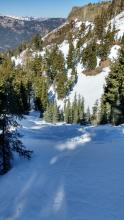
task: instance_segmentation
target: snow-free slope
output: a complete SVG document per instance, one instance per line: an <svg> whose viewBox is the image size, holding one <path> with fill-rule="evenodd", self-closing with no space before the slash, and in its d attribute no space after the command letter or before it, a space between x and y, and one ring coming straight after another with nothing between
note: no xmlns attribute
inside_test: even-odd
<svg viewBox="0 0 124 220"><path fill-rule="evenodd" d="M107 126L91 127L82 127L74 125L59 124L55 125L47 124L39 119L38 118L38 113L33 112L21 122L23 126L20 130L20 133L24 135L22 139L24 143L28 148L33 149L34 153L31 161L25 161L27 160L17 158L11 171L5 175L0 177L0 220L72 220L123 220L124 216L124 210L123 206L124 202L124 161L123 157L124 153L124 126L116 127Z"/></svg>

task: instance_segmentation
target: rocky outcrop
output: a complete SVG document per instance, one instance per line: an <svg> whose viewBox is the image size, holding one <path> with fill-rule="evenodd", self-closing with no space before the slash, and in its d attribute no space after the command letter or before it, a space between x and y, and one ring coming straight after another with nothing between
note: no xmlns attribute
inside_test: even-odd
<svg viewBox="0 0 124 220"><path fill-rule="evenodd" d="M109 6L110 6L110 2L103 2L101 3L93 4L89 4L83 7L74 7L71 12L68 18L68 20L74 20L75 18L83 21L94 21L95 17L99 15L104 11L107 11Z"/></svg>

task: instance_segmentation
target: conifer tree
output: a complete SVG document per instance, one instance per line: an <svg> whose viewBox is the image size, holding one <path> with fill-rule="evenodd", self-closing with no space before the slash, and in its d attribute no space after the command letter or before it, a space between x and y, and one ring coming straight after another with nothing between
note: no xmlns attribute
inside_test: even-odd
<svg viewBox="0 0 124 220"><path fill-rule="evenodd" d="M110 119L111 123L118 125L119 124L124 122L124 48L122 48L121 51L119 59L115 62L114 63L111 68L111 72L107 78L106 83L105 91L104 92L104 98L106 104L107 102L110 106L110 114L111 118Z"/></svg>
<svg viewBox="0 0 124 220"><path fill-rule="evenodd" d="M20 109L21 104L20 101L16 102L18 100L19 100L18 94L14 88L13 85L13 78L11 77L9 77L5 79L3 78L0 83L0 128L2 132L1 131L0 138L0 174L4 174L5 173L11 168L12 152L15 151L21 156L23 156L29 159L31 158L31 154L32 152L28 150L26 150L21 142L18 138L19 134L15 131L16 132L11 132L10 130L10 126L16 126L17 124L15 120L15 116L18 117L22 117L22 113Z"/></svg>
<svg viewBox="0 0 124 220"><path fill-rule="evenodd" d="M96 44L95 39L93 42L89 43L85 49L83 51L82 57L82 61L85 67L89 70L91 70L95 68L97 64L97 60L96 56L97 56Z"/></svg>
<svg viewBox="0 0 124 220"><path fill-rule="evenodd" d="M57 104L58 103L54 102L53 111L53 123L57 123L59 120L59 110L57 106Z"/></svg>
<svg viewBox="0 0 124 220"><path fill-rule="evenodd" d="M88 124L92 123L91 122L91 117L90 108L88 107L84 117L85 118L84 122L86 122Z"/></svg>
<svg viewBox="0 0 124 220"><path fill-rule="evenodd" d="M74 50L73 39L71 35L69 38L69 50L67 58L67 61L68 69L72 69L73 68L75 64L75 59Z"/></svg>
<svg viewBox="0 0 124 220"><path fill-rule="evenodd" d="M53 115L54 107L53 103L49 103L47 106L46 111L44 113L44 118L46 122L53 123Z"/></svg>
<svg viewBox="0 0 124 220"><path fill-rule="evenodd" d="M65 102L64 111L64 121L67 123L72 123L72 114L70 113L72 113L70 100L68 98L68 102L66 104Z"/></svg>
<svg viewBox="0 0 124 220"><path fill-rule="evenodd" d="M98 100L97 100L94 105L92 110L93 110L92 116L91 117L91 121L93 125L96 125L98 122Z"/></svg>

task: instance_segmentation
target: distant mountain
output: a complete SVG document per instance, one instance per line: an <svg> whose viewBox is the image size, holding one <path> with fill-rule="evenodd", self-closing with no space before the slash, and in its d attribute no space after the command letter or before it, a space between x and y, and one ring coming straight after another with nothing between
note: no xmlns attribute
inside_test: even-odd
<svg viewBox="0 0 124 220"><path fill-rule="evenodd" d="M45 18L39 17L41 18L29 17L24 17L8 16L0 15L0 50L4 50L17 47L22 42L31 40L32 36L39 33L43 36L54 29L61 25L61 24L65 22L65 19L61 18Z"/></svg>
<svg viewBox="0 0 124 220"><path fill-rule="evenodd" d="M45 17L40 17L26 16L18 16L6 15L6 17L11 18L16 20L25 21L30 21L34 20L41 21L49 19ZM0 15L1 16L5 17L5 15Z"/></svg>

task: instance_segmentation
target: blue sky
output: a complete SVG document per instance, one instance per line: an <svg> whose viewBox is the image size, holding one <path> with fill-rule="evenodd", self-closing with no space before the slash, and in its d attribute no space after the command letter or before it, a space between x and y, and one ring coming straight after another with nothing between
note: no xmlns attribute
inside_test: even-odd
<svg viewBox="0 0 124 220"><path fill-rule="evenodd" d="M51 17L67 17L68 14L73 6L81 6L90 2L97 2L100 0L0 0L0 14L23 16L27 15L28 16L32 16Z"/></svg>

